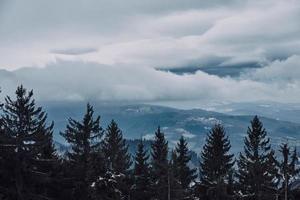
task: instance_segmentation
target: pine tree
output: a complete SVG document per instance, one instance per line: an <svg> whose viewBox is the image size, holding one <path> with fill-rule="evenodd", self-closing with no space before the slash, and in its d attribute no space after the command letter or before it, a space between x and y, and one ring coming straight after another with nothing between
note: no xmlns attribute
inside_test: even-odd
<svg viewBox="0 0 300 200"><path fill-rule="evenodd" d="M188 165L191 159L191 155L190 155L187 142L183 136L182 136L177 144L176 149L175 147L175 152L177 155L176 161L177 169L176 176L178 179L182 188L185 190L188 190L189 186L192 181L194 181L197 176L196 173L196 169L190 169L190 167Z"/></svg>
<svg viewBox="0 0 300 200"><path fill-rule="evenodd" d="M65 131L60 134L66 139L66 141L70 144L71 150L67 154L67 159L69 166L69 174L72 178L73 186L73 199L85 200L91 198L90 186L93 181L100 175L96 173L94 167L102 168L103 163L95 163L95 156L101 156L100 147L100 140L103 134L103 131L100 125L100 116L94 117L94 112L93 107L87 104L87 109L82 121L77 121L71 118L69 119L67 127Z"/></svg>
<svg viewBox="0 0 300 200"><path fill-rule="evenodd" d="M5 105L3 110L3 114L1 122L1 130L0 139L1 157L5 160L3 168L1 171L1 183L3 183L2 188L8 199L15 199L20 200L49 198L47 190L45 187L49 183L52 164L55 150L52 141L52 137L53 123L47 126L47 116L41 107L36 107L33 97L33 90L27 92L25 88L21 84L16 91L16 100L12 100L8 95L5 99ZM49 154L45 154L46 150Z"/></svg>
<svg viewBox="0 0 300 200"><path fill-rule="evenodd" d="M281 163L279 163L279 173L281 177L282 183L282 188L284 192L284 199L287 200L289 196L289 185L292 179L300 172L300 168L297 168L296 165L298 160L296 147L292 153L290 149L288 146L288 144L282 144L280 147L280 151L282 154L283 159Z"/></svg>
<svg viewBox="0 0 300 200"><path fill-rule="evenodd" d="M200 171L201 175L201 181L204 185L208 186L212 186L216 185L220 183L225 183L228 178L229 173L232 168L234 164L233 157L235 155L229 153L231 147L230 142L228 138L222 125L216 124L211 130L207 137L206 142L201 153Z"/></svg>
<svg viewBox="0 0 300 200"><path fill-rule="evenodd" d="M267 133L262 124L256 115L251 122L251 127L248 127L247 135L244 140L245 144L244 149L244 153L240 154L238 162L238 172L237 174L241 191L245 195L251 196L258 200L266 198L267 199L272 199L268 196L268 191L276 189L276 181L275 183L277 173L276 162L274 156L274 152L271 148L270 141L267 137Z"/></svg>
<svg viewBox="0 0 300 200"><path fill-rule="evenodd" d="M128 145L123 137L122 132L119 128L116 122L113 119L109 125L108 125L104 139L102 143L102 150L105 157L106 169L115 176L125 177L119 180L117 184L117 190L121 191L122 198L127 198L130 194L130 189L132 182L129 171L132 163L131 160L131 156L128 151Z"/></svg>
<svg viewBox="0 0 300 200"><path fill-rule="evenodd" d="M151 158L152 156L151 164L152 170L151 172L153 180L154 185L153 185L155 193L154 195L157 199L162 200L168 199L168 183L169 173L168 152L168 143L165 138L164 133L160 132L160 128L159 126L157 130L155 133L155 138L152 144L151 145Z"/></svg>
<svg viewBox="0 0 300 200"><path fill-rule="evenodd" d="M147 155L147 151L144 148L143 140L141 140L137 147L136 156L135 155L134 174L134 180L133 195L133 199L140 200L150 200L151 196L151 189L150 184L151 186L150 172L150 168L148 163L149 155Z"/></svg>
<svg viewBox="0 0 300 200"><path fill-rule="evenodd" d="M102 150L103 150L106 161L107 168L114 172L115 173L120 174L128 174L128 171L132 163L131 161L131 157L128 151L128 145L127 145L125 140L123 137L122 132L119 128L117 123L113 120L112 120L110 124L108 126L106 130L106 132L102 145Z"/></svg>
<svg viewBox="0 0 300 200"><path fill-rule="evenodd" d="M187 191L184 190L180 181L180 177L179 174L180 168L178 164L178 157L175 149L171 153L171 158L169 162L168 182L168 199L176 200L180 200L184 198L189 200Z"/></svg>

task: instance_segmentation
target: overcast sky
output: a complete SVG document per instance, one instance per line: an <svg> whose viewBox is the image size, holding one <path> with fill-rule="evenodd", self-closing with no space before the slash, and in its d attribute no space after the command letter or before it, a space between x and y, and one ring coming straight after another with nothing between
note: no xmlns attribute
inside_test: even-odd
<svg viewBox="0 0 300 200"><path fill-rule="evenodd" d="M49 1L33 0L0 0L0 84L2 95L11 94L17 85L23 83L25 87L34 89L37 98L41 100L108 100L145 101L149 102L162 101L228 102L275 101L285 103L300 103L300 2L296 0L264 0L260 1L218 0L153 0L149 1L143 0L53 0ZM177 68L189 72L191 68L196 69L191 73L176 74L168 70ZM232 68L239 73L231 75Z"/></svg>

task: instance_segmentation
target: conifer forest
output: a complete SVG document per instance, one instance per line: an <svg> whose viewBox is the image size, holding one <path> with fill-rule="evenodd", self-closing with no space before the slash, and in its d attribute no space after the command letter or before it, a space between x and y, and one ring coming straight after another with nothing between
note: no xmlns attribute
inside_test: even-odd
<svg viewBox="0 0 300 200"><path fill-rule="evenodd" d="M185 137L181 136L174 148L170 147L164 134L158 123L154 139L149 142L141 138L137 144L135 154L130 154L128 145L117 122L113 118L107 127L102 126L100 116L95 115L93 106L88 103L84 114L80 120L74 120L71 115L65 128L60 134L70 146L65 152L57 151L53 141L53 128L56 122L50 122L44 109L36 104L33 92L20 85L13 96L7 96L1 104L0 133L0 200L7 200L150 200L295 200L300 199L299 174L300 170L297 149L287 143L281 144L279 150L274 150L270 143L268 133L259 117L255 115L249 123L248 129L245 134L243 148L241 152L235 155L231 153L231 144L225 128L220 124L213 125L207 133L205 144L198 153L199 157L198 166L194 167L190 164L191 159L190 150ZM144 144L150 142L150 147Z"/></svg>

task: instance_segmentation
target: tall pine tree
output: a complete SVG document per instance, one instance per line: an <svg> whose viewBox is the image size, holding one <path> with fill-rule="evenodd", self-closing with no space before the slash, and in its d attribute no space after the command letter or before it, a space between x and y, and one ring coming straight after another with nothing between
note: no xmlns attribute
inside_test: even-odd
<svg viewBox="0 0 300 200"><path fill-rule="evenodd" d="M94 112L93 107L87 104L86 112L84 116L82 121L78 121L70 118L66 130L60 134L66 139L66 141L70 144L71 150L67 154L67 159L69 166L69 175L72 179L73 185L73 199L86 200L91 198L90 185L100 174L96 173L95 167L102 168L103 163L95 163L96 157L101 156L100 147L100 140L103 134L103 131L100 125L100 116L94 117Z"/></svg>
<svg viewBox="0 0 300 200"><path fill-rule="evenodd" d="M138 144L135 158L134 171L133 175L134 175L133 195L133 199L140 200L150 200L151 198L151 189L150 185L151 185L150 173L150 169L148 161L149 160L149 156L146 151L143 142L142 138L139 144Z"/></svg>
<svg viewBox="0 0 300 200"><path fill-rule="evenodd" d="M115 173L119 174L119 173L123 174L127 174L132 162L131 161L131 156L128 151L128 147L122 133L117 124L113 119L110 124L108 126L106 130L106 132L102 145L102 149L106 159L106 164L108 169L109 169Z"/></svg>
<svg viewBox="0 0 300 200"><path fill-rule="evenodd" d="M211 130L207 137L206 142L201 153L200 172L200 179L202 184L208 188L207 195L212 199L216 200L220 200L226 198L227 194L227 186L229 178L230 172L234 164L233 159L234 155L229 153L231 147L230 142L226 134L223 126L217 123Z"/></svg>
<svg viewBox="0 0 300 200"><path fill-rule="evenodd" d="M177 156L176 159L176 164L177 168L175 176L177 177L179 181L181 186L184 190L188 190L189 186L192 181L194 181L197 176L196 173L196 169L190 169L189 164L189 163L191 160L191 156L189 152L188 145L186 140L182 135L177 144L177 145L175 148L175 152Z"/></svg>
<svg viewBox="0 0 300 200"><path fill-rule="evenodd" d="M46 187L50 181L51 167L53 163L54 153L54 147L52 141L52 135L53 123L47 126L47 116L41 107L36 107L33 97L33 90L27 92L25 88L21 85L16 90L16 100L12 100L8 95L5 99L5 104L1 121L2 125L0 139L1 157L5 159L4 166L0 176L2 185L1 189L8 199L26 200L45 199L49 198L48 191Z"/></svg>
<svg viewBox="0 0 300 200"><path fill-rule="evenodd" d="M228 178L229 173L232 169L234 163L233 159L234 155L229 153L231 147L230 142L228 138L222 125L216 124L211 130L207 137L206 142L201 153L200 171L200 175L201 181L204 185L211 186L221 183L225 183Z"/></svg>
<svg viewBox="0 0 300 200"><path fill-rule="evenodd" d="M128 198L130 195L130 190L132 182L130 176L130 167L132 163L130 154L128 151L129 146L126 144L126 140L123 137L122 131L119 128L117 123L113 119L107 128L104 139L102 143L102 150L104 154L105 158L106 167L109 171L113 176L124 177L120 178L116 186L116 187L121 193L122 198Z"/></svg>
<svg viewBox="0 0 300 200"><path fill-rule="evenodd" d="M296 165L298 160L296 148L292 152L286 143L280 146L280 151L282 154L283 159L282 160L280 164L279 162L279 172L282 183L282 188L284 195L284 200L288 200L290 191L288 190L290 189L289 186L293 178L300 172L300 167L299 169Z"/></svg>
<svg viewBox="0 0 300 200"><path fill-rule="evenodd" d="M270 191L276 190L276 179L277 173L276 164L274 156L274 152L271 148L270 141L267 137L267 133L262 123L256 115L251 122L251 127L248 127L247 135L244 140L245 145L244 148L244 152L240 154L238 162L238 172L237 174L239 181L240 188L243 194L252 197L257 200L266 199L272 199L268 194L272 195Z"/></svg>
<svg viewBox="0 0 300 200"><path fill-rule="evenodd" d="M154 197L160 200L164 200L168 199L168 195L169 173L168 152L168 143L166 140L163 131L162 133L159 126L157 130L155 133L155 138L152 144L151 145L151 158L152 156L151 165L152 169L151 172L153 180L154 185L153 185L155 193Z"/></svg>
<svg viewBox="0 0 300 200"><path fill-rule="evenodd" d="M171 158L169 162L168 182L168 199L177 200L185 199L189 199L188 196L189 198L187 191L185 191L181 184L180 179L179 172L180 168L178 165L178 157L176 151L177 150L172 150L171 154Z"/></svg>

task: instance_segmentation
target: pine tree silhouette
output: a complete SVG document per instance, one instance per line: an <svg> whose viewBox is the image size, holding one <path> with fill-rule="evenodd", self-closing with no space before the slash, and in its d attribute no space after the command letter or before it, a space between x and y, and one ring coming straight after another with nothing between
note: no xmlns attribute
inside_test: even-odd
<svg viewBox="0 0 300 200"><path fill-rule="evenodd" d="M209 188L208 192L210 197L214 199L223 199L227 194L227 185L230 173L234 164L233 159L234 155L229 153L231 147L230 142L228 138L222 125L216 124L211 130L207 137L206 142L201 153L200 172L200 179L202 184L208 188Z"/></svg>
<svg viewBox="0 0 300 200"><path fill-rule="evenodd" d="M219 183L224 183L228 177L229 172L232 168L234 164L233 158L233 154L229 154L231 146L228 137L226 137L224 129L222 125L216 124L212 129L207 137L206 142L201 153L200 171L201 175L201 179L202 183L208 186L215 185Z"/></svg>
<svg viewBox="0 0 300 200"><path fill-rule="evenodd" d="M102 149L104 153L106 160L107 168L114 172L114 173L118 173L127 174L130 167L132 163L131 160L131 156L128 152L128 145L127 145L125 140L123 137L122 132L119 128L117 124L113 119L110 124L108 126L106 130L106 132L102 145Z"/></svg>
<svg viewBox="0 0 300 200"><path fill-rule="evenodd" d="M179 140L175 149L175 151L177 155L176 162L177 168L177 172L176 177L178 178L183 189L187 190L188 189L191 182L197 177L196 172L198 170L194 169L190 169L189 165L188 165L191 160L191 156L189 152L188 145L187 147L188 144L185 138L182 136Z"/></svg>
<svg viewBox="0 0 300 200"><path fill-rule="evenodd" d="M247 135L244 141L245 145L244 148L244 152L240 154L238 162L238 171L237 175L239 180L240 189L244 195L252 196L256 199L271 199L270 195L270 190L276 190L277 185L275 180L277 175L276 162L274 156L274 152L271 148L270 141L264 128L262 123L256 115L251 122L251 127L248 127Z"/></svg>
<svg viewBox="0 0 300 200"><path fill-rule="evenodd" d="M157 199L162 200L168 199L169 170L168 155L168 143L165 138L164 133L160 132L160 128L159 126L157 130L155 133L155 138L151 146L151 166L152 170L151 172L153 180L153 183L154 195Z"/></svg>
<svg viewBox="0 0 300 200"><path fill-rule="evenodd" d="M53 123L47 126L47 116L41 107L36 107L33 97L33 90L27 92L25 88L21 84L16 91L16 99L14 100L7 96L5 100L1 122L0 147L2 164L4 165L1 171L1 189L8 199L15 199L20 200L48 198L48 191L46 187L50 181L51 170L55 156L55 152L52 140L52 135Z"/></svg>
<svg viewBox="0 0 300 200"><path fill-rule="evenodd" d="M139 144L138 144L135 158L134 171L133 175L134 177L133 194L133 198L137 200L150 200L151 198L151 184L150 171L150 167L148 162L149 160L149 156L146 151L143 142L142 138Z"/></svg>
<svg viewBox="0 0 300 200"><path fill-rule="evenodd" d="M128 146L123 136L122 132L119 128L117 123L113 119L109 125L108 125L104 139L102 143L102 150L104 154L105 158L106 168L110 174L111 173L114 176L123 177L119 179L119 180L116 186L117 190L119 190L124 198L130 196L130 186L132 181L130 177L130 167L132 163L131 156L128 151Z"/></svg>
<svg viewBox="0 0 300 200"><path fill-rule="evenodd" d="M71 150L67 154L67 160L69 172L69 176L72 178L73 190L73 199L84 200L91 198L90 185L100 174L96 173L95 167L102 168L103 163L95 163L95 159L97 156L101 156L100 147L100 140L103 134L103 131L100 125L100 116L97 116L94 120L94 112L93 107L87 104L86 112L81 122L70 118L66 129L63 133L62 131L61 134L71 146Z"/></svg>

